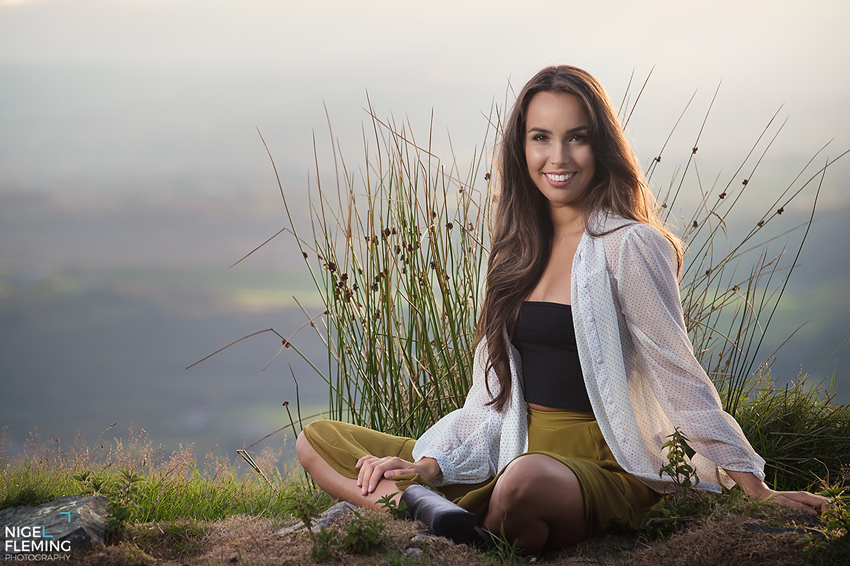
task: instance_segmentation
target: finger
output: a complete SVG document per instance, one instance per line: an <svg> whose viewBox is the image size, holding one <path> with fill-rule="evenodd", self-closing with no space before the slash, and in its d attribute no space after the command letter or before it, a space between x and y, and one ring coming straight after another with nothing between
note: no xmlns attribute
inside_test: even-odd
<svg viewBox="0 0 850 566"><path fill-rule="evenodd" d="M372 471L371 481L369 481L368 490L370 493L376 489L378 484L382 479L390 477L394 471L398 469L406 467L408 463L396 457L392 457L390 458L384 458L375 465Z"/></svg>
<svg viewBox="0 0 850 566"><path fill-rule="evenodd" d="M817 511L810 506L800 502L794 500L784 495L780 495L771 501L780 504L787 506L804 510L809 514L816 515Z"/></svg>
<svg viewBox="0 0 850 566"><path fill-rule="evenodd" d="M363 486L367 494L374 492L378 484L381 480L385 471L385 463L382 463L372 468L369 475L367 485Z"/></svg>
<svg viewBox="0 0 850 566"><path fill-rule="evenodd" d="M416 469L411 466L407 466L409 467L405 467L388 470L384 473L384 478L390 479L398 475L413 473L416 473Z"/></svg>
<svg viewBox="0 0 850 566"><path fill-rule="evenodd" d="M369 456L362 458L358 461L360 469L358 475L357 486L361 488L362 495L366 495L368 492L367 488L371 477L373 473L373 469L379 459L373 456Z"/></svg>
<svg viewBox="0 0 850 566"><path fill-rule="evenodd" d="M793 500L815 508L819 508L829 504L829 499L825 497L807 492L802 491L800 492L786 492L782 494L786 497Z"/></svg>
<svg viewBox="0 0 850 566"><path fill-rule="evenodd" d="M357 472L357 487L363 487L363 477L366 471L363 465L366 463L366 457L358 459L356 465L359 469Z"/></svg>
<svg viewBox="0 0 850 566"><path fill-rule="evenodd" d="M362 465L359 471L357 481L357 487L361 488L363 494L365 495L364 483L368 483L368 479L370 471L368 465Z"/></svg>

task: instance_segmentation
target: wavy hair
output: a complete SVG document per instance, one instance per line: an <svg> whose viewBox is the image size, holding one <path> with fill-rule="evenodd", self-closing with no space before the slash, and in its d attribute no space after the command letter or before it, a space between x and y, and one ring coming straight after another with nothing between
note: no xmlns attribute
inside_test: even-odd
<svg viewBox="0 0 850 566"><path fill-rule="evenodd" d="M499 393L489 402L499 410L503 409L511 394L511 379L509 345L522 303L533 290L543 273L551 252L553 229L547 201L535 185L529 174L525 153L526 117L530 101L539 92L567 93L577 97L583 104L590 122L589 140L596 162L594 175L584 202L585 224L595 211L608 211L628 219L653 225L672 243L677 253L679 269L682 263L681 242L665 228L659 217L654 197L648 188L634 152L624 134L616 113L603 87L592 75L575 66L549 66L536 74L523 88L503 129L497 165L499 189L497 194L486 280L487 289L477 328L476 346L486 337L490 363L486 370L494 369L500 383ZM604 235L588 231L594 237Z"/></svg>

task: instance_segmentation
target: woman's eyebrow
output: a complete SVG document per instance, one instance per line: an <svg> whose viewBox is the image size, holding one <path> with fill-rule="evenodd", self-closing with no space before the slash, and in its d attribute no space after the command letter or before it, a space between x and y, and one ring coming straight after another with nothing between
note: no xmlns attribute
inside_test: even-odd
<svg viewBox="0 0 850 566"><path fill-rule="evenodd" d="M542 133L551 134L552 132L547 129L539 127L530 127L527 131L527 133L535 132ZM570 129L565 133L569 134L575 133L584 130L589 130L589 126L580 126Z"/></svg>

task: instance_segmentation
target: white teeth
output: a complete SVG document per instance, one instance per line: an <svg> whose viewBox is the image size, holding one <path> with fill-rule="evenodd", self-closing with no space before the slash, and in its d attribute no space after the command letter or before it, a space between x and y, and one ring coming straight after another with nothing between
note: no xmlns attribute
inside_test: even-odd
<svg viewBox="0 0 850 566"><path fill-rule="evenodd" d="M547 172L546 176L551 180L557 182L562 182L567 180L572 177L575 173L569 173L561 175L557 175L549 174Z"/></svg>

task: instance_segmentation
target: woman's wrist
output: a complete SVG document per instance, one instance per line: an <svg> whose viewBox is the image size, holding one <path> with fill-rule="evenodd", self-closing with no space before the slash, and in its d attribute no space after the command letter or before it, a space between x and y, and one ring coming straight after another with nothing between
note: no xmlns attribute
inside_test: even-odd
<svg viewBox="0 0 850 566"><path fill-rule="evenodd" d="M436 480L442 475L442 471L436 459L428 457L425 457L416 462L415 465L418 470L420 475L430 482L434 482Z"/></svg>
<svg viewBox="0 0 850 566"><path fill-rule="evenodd" d="M751 472L744 472L724 470L741 489L747 496L762 500L770 496L773 492L763 481L759 479Z"/></svg>

